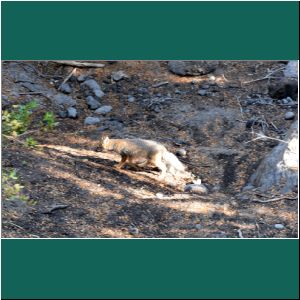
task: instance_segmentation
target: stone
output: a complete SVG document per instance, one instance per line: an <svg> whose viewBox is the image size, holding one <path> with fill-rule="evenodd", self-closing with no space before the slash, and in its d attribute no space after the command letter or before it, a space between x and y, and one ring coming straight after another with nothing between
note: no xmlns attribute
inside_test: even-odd
<svg viewBox="0 0 300 300"><path fill-rule="evenodd" d="M294 121L286 136L285 143L280 143L269 152L261 162L257 169L251 177L248 183L259 189L262 192L266 192L270 189L275 189L284 194L289 192L298 187L298 169L299 163L298 130L298 122Z"/></svg>
<svg viewBox="0 0 300 300"><path fill-rule="evenodd" d="M181 148L177 150L176 153L178 156L185 157L187 153L187 151L183 148Z"/></svg>
<svg viewBox="0 0 300 300"><path fill-rule="evenodd" d="M217 61L169 61L168 64L168 70L177 75L184 76L194 76L205 75L214 72L219 64L219 62Z"/></svg>
<svg viewBox="0 0 300 300"><path fill-rule="evenodd" d="M196 223L195 228L199 230L202 229L202 225L201 224L197 224Z"/></svg>
<svg viewBox="0 0 300 300"><path fill-rule="evenodd" d="M92 93L93 96L100 99L101 98L105 95L103 91L101 89L98 83L93 79L87 79L81 84L81 88L84 90L88 90L87 91Z"/></svg>
<svg viewBox="0 0 300 300"><path fill-rule="evenodd" d="M60 93L53 96L53 99L54 101L57 105L61 105L65 107L71 107L76 105L76 100L75 100L69 96L68 96L64 94Z"/></svg>
<svg viewBox="0 0 300 300"><path fill-rule="evenodd" d="M131 103L135 101L135 97L131 96L130 94L128 97L128 102L132 102Z"/></svg>
<svg viewBox="0 0 300 300"><path fill-rule="evenodd" d="M135 235L139 234L139 231L137 227L131 226L129 228L129 233L133 235Z"/></svg>
<svg viewBox="0 0 300 300"><path fill-rule="evenodd" d="M69 84L67 83L65 83L60 86L60 91L61 91L68 94L71 93L72 90Z"/></svg>
<svg viewBox="0 0 300 300"><path fill-rule="evenodd" d="M95 113L100 114L105 114L109 113L112 109L113 108L109 105L105 105L107 106L103 106L95 110Z"/></svg>
<svg viewBox="0 0 300 300"><path fill-rule="evenodd" d="M63 110L59 111L58 112L59 117L64 118L66 118L68 114L67 115L67 111L61 111Z"/></svg>
<svg viewBox="0 0 300 300"><path fill-rule="evenodd" d="M207 94L207 91L203 89L200 89L198 92L199 95L204 96Z"/></svg>
<svg viewBox="0 0 300 300"><path fill-rule="evenodd" d="M85 125L93 125L97 124L101 122L101 119L96 117L87 117L86 119L85 117L84 124Z"/></svg>
<svg viewBox="0 0 300 300"><path fill-rule="evenodd" d="M202 184L187 184L184 189L185 192L187 192L199 194L207 194L208 192L207 188Z"/></svg>
<svg viewBox="0 0 300 300"><path fill-rule="evenodd" d="M116 71L118 72L113 72L111 76L111 78L115 81L120 81L121 79L128 78L128 76L125 72L121 71Z"/></svg>
<svg viewBox="0 0 300 300"><path fill-rule="evenodd" d="M159 199L163 199L164 195L161 193L156 193L156 197Z"/></svg>
<svg viewBox="0 0 300 300"><path fill-rule="evenodd" d="M81 74L83 75L78 76L77 79L79 82L83 82L87 79L87 75Z"/></svg>
<svg viewBox="0 0 300 300"><path fill-rule="evenodd" d="M295 117L295 113L290 111L291 112L287 112L285 115L285 120L293 120Z"/></svg>
<svg viewBox="0 0 300 300"><path fill-rule="evenodd" d="M296 61L289 61L285 68L284 73L284 75L285 77L298 78L298 62Z"/></svg>
<svg viewBox="0 0 300 300"><path fill-rule="evenodd" d="M88 105L90 109L94 110L100 107L100 105L101 105L99 101L95 100L94 97L90 96L88 96L86 100Z"/></svg>
<svg viewBox="0 0 300 300"><path fill-rule="evenodd" d="M275 228L280 230L284 229L284 225L282 224L275 224L274 226Z"/></svg>
<svg viewBox="0 0 300 300"><path fill-rule="evenodd" d="M69 107L67 110L67 116L70 118L77 118L77 110L73 107Z"/></svg>

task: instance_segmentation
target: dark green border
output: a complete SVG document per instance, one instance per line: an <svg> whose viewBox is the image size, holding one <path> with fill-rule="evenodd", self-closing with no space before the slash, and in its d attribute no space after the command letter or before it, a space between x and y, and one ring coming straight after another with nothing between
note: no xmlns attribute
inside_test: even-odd
<svg viewBox="0 0 300 300"><path fill-rule="evenodd" d="M18 298L67 298L71 299L124 298L128 299L132 298L197 299L201 298L214 299L296 299L298 295L298 240L150 240L126 240L2 240L2 296L7 299Z"/></svg>
<svg viewBox="0 0 300 300"><path fill-rule="evenodd" d="M299 297L298 282L298 240L10 240L1 240L2 250L2 295L3 299L24 298L95 298L194 298L227 299L232 298L295 299ZM152 59L231 59L279 60L298 59L298 28L299 18L297 2L155 2L151 3L55 2L1 2L2 13L2 60L47 59Z"/></svg>
<svg viewBox="0 0 300 300"><path fill-rule="evenodd" d="M8 60L19 59L29 60L46 59L89 59L93 60L128 59L158 59L162 60L179 59L211 59L230 60L259 59L263 60L284 59L298 59L298 25L299 21L298 2L266 2L262 1L256 2L172 2L64 2L8 2L2 1L2 59Z"/></svg>

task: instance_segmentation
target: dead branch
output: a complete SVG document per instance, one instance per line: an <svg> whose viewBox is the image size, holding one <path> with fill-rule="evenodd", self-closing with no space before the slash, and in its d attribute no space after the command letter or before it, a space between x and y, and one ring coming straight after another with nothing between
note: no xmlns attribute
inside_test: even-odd
<svg viewBox="0 0 300 300"><path fill-rule="evenodd" d="M161 82L153 85L151 86L155 88L168 84L170 82L167 81L163 81L165 82Z"/></svg>
<svg viewBox="0 0 300 300"><path fill-rule="evenodd" d="M58 61L52 61L59 64L61 64L76 67L81 68L90 67L97 68L101 68L105 66L104 64L97 63L85 62L81 62L69 60L60 60Z"/></svg>
<svg viewBox="0 0 300 300"><path fill-rule="evenodd" d="M283 200L297 200L298 198L299 197L295 197L281 196L283 197L279 197L271 199L265 200L253 199L252 202L266 203L278 201Z"/></svg>
<svg viewBox="0 0 300 300"><path fill-rule="evenodd" d="M68 205L55 205L53 206L47 210L41 213L46 214L50 214L54 211L60 209L64 209L70 206Z"/></svg>
<svg viewBox="0 0 300 300"><path fill-rule="evenodd" d="M244 84L248 84L250 83L259 81L267 79L271 79L271 75L272 75L277 72L281 71L285 69L285 67L281 67L281 68L274 70L270 72L265 76L264 77L249 81L243 82L241 83Z"/></svg>
<svg viewBox="0 0 300 300"><path fill-rule="evenodd" d="M58 90L61 90L62 85L66 83L70 78L77 70L76 66L64 80L58 88Z"/></svg>
<svg viewBox="0 0 300 300"><path fill-rule="evenodd" d="M256 140L267 139L274 140L284 143L288 144L289 143L285 141L280 139L269 137L263 134L259 133L255 133L258 137L255 138L249 141L245 142L245 144L252 142Z"/></svg>

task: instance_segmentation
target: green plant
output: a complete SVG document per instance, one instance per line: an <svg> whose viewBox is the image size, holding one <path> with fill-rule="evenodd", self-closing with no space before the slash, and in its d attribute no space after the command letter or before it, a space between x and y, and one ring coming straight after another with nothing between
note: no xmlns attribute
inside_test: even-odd
<svg viewBox="0 0 300 300"><path fill-rule="evenodd" d="M27 139L26 137L25 144L26 146L30 148L35 148L38 144L38 142L34 139L32 137L28 137Z"/></svg>
<svg viewBox="0 0 300 300"><path fill-rule="evenodd" d="M4 110L2 114L2 129L4 134L13 135L11 136L16 136L25 132L28 128L31 122L31 115L33 110L38 106L37 102L35 100L23 105L15 105L13 106L13 110L9 111L8 110Z"/></svg>
<svg viewBox="0 0 300 300"><path fill-rule="evenodd" d="M35 204L35 201L29 199L29 197L23 193L22 194L22 189L25 187L18 183L19 177L18 179L17 173L15 169L7 170L3 169L2 172L2 194L4 199L11 200L16 200L16 199L24 201L28 203L29 204Z"/></svg>
<svg viewBox="0 0 300 300"><path fill-rule="evenodd" d="M55 121L55 117L53 113L54 112L46 112L43 118L43 122L45 126L46 131L47 130L51 130L56 126L58 125L58 122Z"/></svg>

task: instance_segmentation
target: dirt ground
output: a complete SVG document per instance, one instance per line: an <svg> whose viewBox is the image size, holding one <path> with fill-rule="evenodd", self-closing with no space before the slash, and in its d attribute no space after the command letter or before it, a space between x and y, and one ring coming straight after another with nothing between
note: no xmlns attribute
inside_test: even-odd
<svg viewBox="0 0 300 300"><path fill-rule="evenodd" d="M43 147L30 149L15 141L2 139L2 168L16 168L25 194L35 201L34 205L10 203L8 199L2 198L2 237L51 238L277 238L294 238L298 236L298 211L297 190L289 198L267 203L253 202L281 196L275 193L263 194L254 191L241 193L242 189L261 160L278 142L270 139L250 141L256 137L252 133L264 131L267 136L282 139L292 123L284 118L285 113L292 110L298 119L297 108L278 105L251 105L247 99L268 97L268 80L260 80L249 83L244 82L265 77L270 70L285 66L285 62L259 61L223 61L217 73L201 76L179 76L170 72L166 61L120 61L115 63L105 62L105 68L77 68L76 75L89 74L99 83L105 94L100 104L112 106L112 111L101 118L101 124L84 126L84 118L95 115L88 107L76 78L70 78L69 82L72 88L71 96L77 101L78 119L61 118L51 100L39 94L33 95L15 77L24 71L35 83L46 89L55 89L54 78L61 82L74 68L51 62L2 62L2 94L8 97L5 109L9 109L10 105L24 103L34 98L40 103L39 108L33 113L32 136ZM186 158L179 158L202 182L209 190L208 194L198 195L184 192L184 185L189 182L168 177L165 182L157 181L158 171L147 168L136 171L128 167L118 171L114 166L121 158L113 152L95 152L99 139L103 133L116 138L137 137L161 142L173 153L183 147L187 152ZM55 129L45 132L38 130L42 115L47 111L54 111L59 123ZM110 77L112 72L123 70L129 76L115 83ZM50 213L44 213L53 205L68 205L63 209L57 209ZM249 120L255 118L260 121L249 126ZM204 96L197 93L204 87L206 91ZM128 101L129 94L136 98L132 103ZM275 228L275 224L285 225L282 229ZM155 85L162 82L169 82L159 86Z"/></svg>

